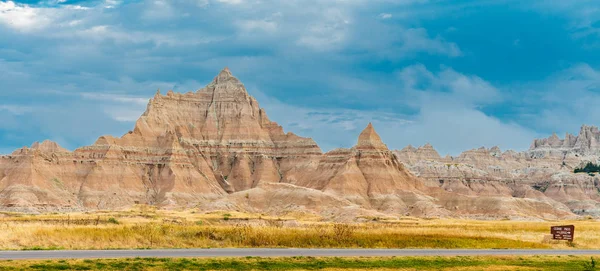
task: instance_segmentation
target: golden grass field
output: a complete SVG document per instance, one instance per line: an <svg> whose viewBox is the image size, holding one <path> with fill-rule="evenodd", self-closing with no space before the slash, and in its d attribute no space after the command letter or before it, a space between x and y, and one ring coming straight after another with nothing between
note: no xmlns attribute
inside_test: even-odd
<svg viewBox="0 0 600 271"><path fill-rule="evenodd" d="M600 248L600 222L592 220L567 221L486 221L451 219L429 219L407 218L390 221L375 220L363 223L339 224L318 221L317 217L273 217L265 215L221 212L203 213L196 210L158 210L144 205L128 211L60 214L30 215L11 213L0 213L0 249L8 250L41 249L119 249L178 248L257 247L350 248L580 248ZM575 240L572 245L564 241L551 241L543 238L549 234L551 225L575 224Z"/></svg>

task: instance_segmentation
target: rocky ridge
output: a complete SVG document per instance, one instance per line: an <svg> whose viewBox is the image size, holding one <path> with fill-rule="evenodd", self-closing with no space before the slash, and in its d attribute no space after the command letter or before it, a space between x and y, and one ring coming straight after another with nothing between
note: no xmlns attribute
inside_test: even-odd
<svg viewBox="0 0 600 271"><path fill-rule="evenodd" d="M568 181L557 175L550 175L558 179L541 192L536 187L537 183L514 178L515 174L546 176L555 170L556 158L548 159L546 171L523 168L516 174L513 169L528 159L527 155L482 149L472 151L459 158L441 157L430 144L417 149L410 147L395 154L387 148L370 123L359 136L356 145L349 149L338 149L323 153L314 141L283 130L277 123L270 121L265 111L228 69L224 69L205 87L194 92L180 93L169 91L164 95L159 92L151 99L146 110L136 123L134 129L121 137L102 136L93 145L82 147L70 152L51 142L35 143L0 158L0 209L25 212L72 211L128 208L137 204L152 204L163 208L196 207L202 210L233 210L282 214L298 212L316 214L332 220L352 220L360 217L449 216L484 218L524 217L553 219L575 217L573 205L565 205L579 190L554 188L554 184ZM585 199L589 189L579 194L579 208L590 209ZM493 174L487 173L492 166L498 168ZM469 165L476 162L481 169Z"/></svg>
<svg viewBox="0 0 600 271"><path fill-rule="evenodd" d="M464 195L484 196L497 195L533 199L546 202L561 210L568 210L578 215L600 217L600 178L594 174L574 173L574 169L582 166L588 162L600 163L600 153L596 144L599 135L598 128L584 125L577 136L567 134L564 140L554 134L550 138L534 140L529 150L522 152L507 151L503 152L497 147L473 149L462 153L456 157L442 158L428 150L429 155L424 155L413 147L394 152L399 159L429 187L441 188L447 191ZM431 149L427 145L424 149Z"/></svg>
<svg viewBox="0 0 600 271"><path fill-rule="evenodd" d="M555 133L547 139L537 139L532 142L529 153L538 157L559 156L571 156L600 155L600 132L598 128L599 127L583 125L580 130L579 134L577 136L567 133L566 134L564 139L560 139Z"/></svg>

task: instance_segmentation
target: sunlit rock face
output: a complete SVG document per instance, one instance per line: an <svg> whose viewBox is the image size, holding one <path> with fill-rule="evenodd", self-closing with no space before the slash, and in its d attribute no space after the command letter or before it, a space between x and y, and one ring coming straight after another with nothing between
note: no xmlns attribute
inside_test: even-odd
<svg viewBox="0 0 600 271"><path fill-rule="evenodd" d="M94 145L68 152L53 142L35 143L31 149L25 148L2 158L0 203L5 207L12 207L16 209L62 208L66 209L109 208L121 208L137 203L144 203L160 205L190 205L197 201L214 199L231 192L247 190L262 183L281 182L282 173L295 164L316 159L323 153L312 139L299 137L291 133L284 133L282 127L270 121L255 99L248 94L243 84L231 74L228 69L224 69L209 85L197 91L183 94L170 91L163 95L158 92L150 101L146 111L136 123L134 129L120 138L105 136L99 138Z"/></svg>
<svg viewBox="0 0 600 271"><path fill-rule="evenodd" d="M568 172L596 150L597 129L585 128L581 136L564 139L553 138L534 142L531 150L523 153L503 152L498 148L467 151L458 157L443 157L429 144L418 148L410 147L392 153L370 123L358 136L356 145L349 149L338 149L323 153L314 141L283 130L277 123L270 121L265 111L228 69L224 69L207 86L194 92L180 93L169 91L164 95L159 92L149 101L147 109L137 121L133 129L121 137L102 136L92 145L69 151L52 142L35 143L0 158L0 209L25 212L72 211L128 208L135 204L150 204L165 208L182 207L198 207L204 210L221 209L280 214L300 212L346 221L365 216L394 217L409 215L425 217L453 216L479 218L523 217L528 218L568 218L580 214L592 214L598 209L597 180L587 175L573 175ZM578 150L564 155L557 155L568 148Z"/></svg>

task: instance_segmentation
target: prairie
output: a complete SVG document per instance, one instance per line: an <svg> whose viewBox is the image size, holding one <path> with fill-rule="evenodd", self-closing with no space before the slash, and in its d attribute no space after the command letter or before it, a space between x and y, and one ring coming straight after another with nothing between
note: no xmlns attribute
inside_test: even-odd
<svg viewBox="0 0 600 271"><path fill-rule="evenodd" d="M313 248L520 248L600 248L600 222L590 220L568 221L486 221L451 219L421 219L408 217L398 220L385 220L369 218L360 223L337 224L319 221L319 218L294 215L275 217L266 215L222 212L202 213L197 210L157 210L143 205L133 210L85 213L31 215L12 213L0 213L0 250L84 249L138 249L161 248L287 247ZM551 225L575 224L575 242L548 240Z"/></svg>

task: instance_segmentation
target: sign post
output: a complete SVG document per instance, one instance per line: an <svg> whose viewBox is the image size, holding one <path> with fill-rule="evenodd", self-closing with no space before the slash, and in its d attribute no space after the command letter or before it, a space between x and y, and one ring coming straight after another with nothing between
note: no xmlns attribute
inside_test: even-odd
<svg viewBox="0 0 600 271"><path fill-rule="evenodd" d="M554 240L566 240L570 242L573 242L574 236L574 229L575 229L574 225L565 225L563 226L552 226L551 229L551 233L553 237Z"/></svg>

